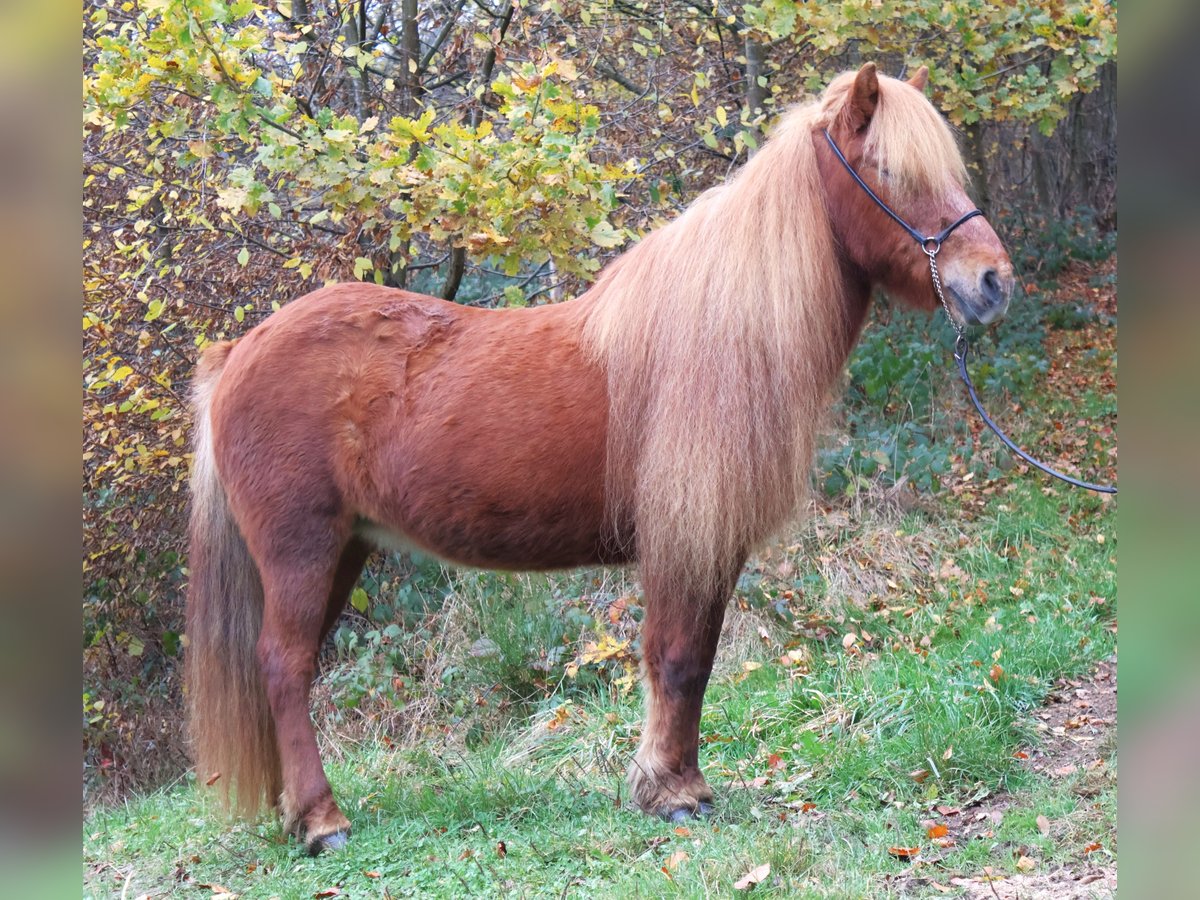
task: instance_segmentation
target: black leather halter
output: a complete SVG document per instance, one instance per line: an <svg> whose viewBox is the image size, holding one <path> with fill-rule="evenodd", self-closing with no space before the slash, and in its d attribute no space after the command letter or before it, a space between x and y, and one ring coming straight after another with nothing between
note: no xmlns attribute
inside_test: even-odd
<svg viewBox="0 0 1200 900"><path fill-rule="evenodd" d="M927 254L934 255L940 250L942 244L954 230L972 218L983 215L982 211L976 208L968 212L935 235L924 235L905 220L893 210L870 188L844 156L826 128L823 133L835 155L856 182L865 192L887 215L908 232Z"/></svg>

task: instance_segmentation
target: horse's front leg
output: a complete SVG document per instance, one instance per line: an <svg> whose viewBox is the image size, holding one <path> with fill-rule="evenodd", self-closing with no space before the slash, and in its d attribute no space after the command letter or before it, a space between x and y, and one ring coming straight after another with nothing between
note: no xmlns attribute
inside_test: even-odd
<svg viewBox="0 0 1200 900"><path fill-rule="evenodd" d="M680 586L649 579L645 587L646 613L642 628L642 654L647 705L645 721L637 753L628 772L628 782L634 800L644 811L675 821L711 811L713 794L701 772L698 759L699 729L703 698L711 672L726 607L735 579L729 578L718 588L691 592Z"/></svg>

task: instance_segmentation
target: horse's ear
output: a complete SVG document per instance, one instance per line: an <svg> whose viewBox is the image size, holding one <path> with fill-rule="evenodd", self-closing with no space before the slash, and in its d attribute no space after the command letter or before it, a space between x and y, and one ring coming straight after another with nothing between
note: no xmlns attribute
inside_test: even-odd
<svg viewBox="0 0 1200 900"><path fill-rule="evenodd" d="M853 131L860 131L868 125L874 115L879 99L879 86L875 63L869 62L860 67L849 95L843 115L847 126Z"/></svg>
<svg viewBox="0 0 1200 900"><path fill-rule="evenodd" d="M924 92L928 84L928 80L929 72L928 67L923 65L908 79L908 83L919 91Z"/></svg>

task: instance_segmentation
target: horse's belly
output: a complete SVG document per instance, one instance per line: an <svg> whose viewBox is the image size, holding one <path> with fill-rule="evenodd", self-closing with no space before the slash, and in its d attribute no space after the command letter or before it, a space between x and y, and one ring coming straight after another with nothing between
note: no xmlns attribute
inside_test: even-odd
<svg viewBox="0 0 1200 900"><path fill-rule="evenodd" d="M569 568L600 564L622 564L631 561L600 509L552 512L513 509L484 511L471 507L444 508L447 499L394 518L400 521L379 522L362 518L356 525L356 533L373 545L403 552L417 551L453 564L481 568L526 571Z"/></svg>
<svg viewBox="0 0 1200 900"><path fill-rule="evenodd" d="M391 432L403 435L377 458L370 494L375 501L358 507L359 515L373 526L364 536L389 545L406 544L443 559L473 567L519 570L552 569L628 561L620 549L605 501L605 451L603 430L593 427L573 441L527 410L521 416L485 415L481 407L470 417L461 417L458 425L401 424Z"/></svg>

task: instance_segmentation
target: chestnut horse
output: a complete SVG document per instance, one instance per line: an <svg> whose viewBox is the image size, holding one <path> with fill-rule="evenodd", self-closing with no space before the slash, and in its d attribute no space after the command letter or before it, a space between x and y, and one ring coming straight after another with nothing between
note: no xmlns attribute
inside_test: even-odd
<svg viewBox="0 0 1200 900"><path fill-rule="evenodd" d="M950 129L924 96L925 69L906 82L881 76L870 64L835 79L818 100L788 111L759 152L725 185L708 190L672 223L647 236L604 270L590 290L572 302L526 309L484 310L360 282L326 287L287 305L235 343L218 343L204 353L194 382L196 426L188 615L188 688L198 773L219 773L243 814L270 804L311 852L343 844L351 824L337 806L322 766L308 705L319 645L338 617L373 545L393 539L455 564L528 571L637 562L645 598L642 649L647 702L644 729L629 774L630 794L642 810L674 819L709 811L714 797L698 765L698 724L726 605L747 555L788 521L805 490L816 424L862 326L874 287L914 307L935 310L928 260L917 244L858 186L824 137L825 129L864 180L909 222L931 234L970 211L963 164ZM1012 282L1010 261L986 219L975 216L950 236L938 260L952 315L964 323L988 323L1005 312Z"/></svg>

